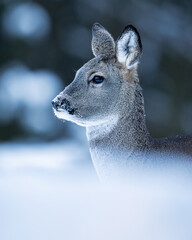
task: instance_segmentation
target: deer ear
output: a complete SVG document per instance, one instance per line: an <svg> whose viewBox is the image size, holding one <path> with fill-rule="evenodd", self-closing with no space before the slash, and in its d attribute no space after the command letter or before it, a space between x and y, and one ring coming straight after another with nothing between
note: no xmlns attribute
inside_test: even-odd
<svg viewBox="0 0 192 240"><path fill-rule="evenodd" d="M95 56L102 55L100 54L106 55L110 55L115 54L115 43L113 38L109 32L101 25L98 23L94 23L92 29L92 51L94 55Z"/></svg>
<svg viewBox="0 0 192 240"><path fill-rule="evenodd" d="M128 25L124 30L121 35L117 41L116 46L116 56L118 61L124 64L127 68L128 69L132 68L132 67L137 65L141 56L142 50L142 46L139 34L136 28L131 25Z"/></svg>

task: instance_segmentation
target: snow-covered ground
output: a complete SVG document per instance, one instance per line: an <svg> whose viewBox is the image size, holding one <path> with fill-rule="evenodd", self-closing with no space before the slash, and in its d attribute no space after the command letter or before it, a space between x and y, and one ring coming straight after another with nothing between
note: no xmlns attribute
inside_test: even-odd
<svg viewBox="0 0 192 240"><path fill-rule="evenodd" d="M61 240L92 240L105 239L116 240L139 239L188 240L192 240L192 177L186 176L182 173L175 174L170 176L166 172L162 173L160 171L147 173L142 175L131 175L123 182L114 184L106 185L99 183L93 169L87 147L78 141L68 141L63 140L52 143L6 143L0 145L0 240L50 240L54 239Z"/></svg>

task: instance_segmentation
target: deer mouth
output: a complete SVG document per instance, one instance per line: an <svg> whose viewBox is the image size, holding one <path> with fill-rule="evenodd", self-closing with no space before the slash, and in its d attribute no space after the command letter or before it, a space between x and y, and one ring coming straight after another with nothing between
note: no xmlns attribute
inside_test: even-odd
<svg viewBox="0 0 192 240"><path fill-rule="evenodd" d="M76 108L72 106L71 106L70 102L66 99L63 99L61 102L60 108L66 110L69 114L73 115L77 109L78 108Z"/></svg>
<svg viewBox="0 0 192 240"><path fill-rule="evenodd" d="M54 101L54 99L52 102L53 108L57 111L59 112L66 111L71 115L75 115L74 114L77 109L78 108L73 107L67 99L62 99L61 101L59 100Z"/></svg>

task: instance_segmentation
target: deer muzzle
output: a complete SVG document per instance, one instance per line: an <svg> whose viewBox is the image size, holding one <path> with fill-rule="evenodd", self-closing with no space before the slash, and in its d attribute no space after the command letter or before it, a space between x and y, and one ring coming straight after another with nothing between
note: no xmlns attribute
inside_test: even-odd
<svg viewBox="0 0 192 240"><path fill-rule="evenodd" d="M62 99L58 97L59 98L57 98L52 101L52 104L53 108L57 111L61 111L66 110L69 114L73 115L75 111L78 108L73 107L70 103L66 98Z"/></svg>

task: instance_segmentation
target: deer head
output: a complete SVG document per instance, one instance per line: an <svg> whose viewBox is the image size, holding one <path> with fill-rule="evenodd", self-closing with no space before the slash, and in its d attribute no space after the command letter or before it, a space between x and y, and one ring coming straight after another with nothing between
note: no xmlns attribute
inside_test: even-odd
<svg viewBox="0 0 192 240"><path fill-rule="evenodd" d="M142 47L139 34L136 29L131 25L127 26L122 33L116 43L109 32L102 26L98 23L95 23L92 28L92 50L95 57L89 61L78 70L72 83L64 89L61 93L56 96L52 102L55 114L59 118L74 122L79 125L87 127L96 125L119 118L123 113L123 106L126 105L126 109L131 109L135 97L134 93L137 83L138 85L137 71L137 67L142 51Z"/></svg>

